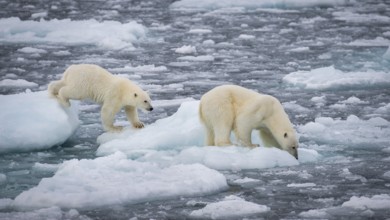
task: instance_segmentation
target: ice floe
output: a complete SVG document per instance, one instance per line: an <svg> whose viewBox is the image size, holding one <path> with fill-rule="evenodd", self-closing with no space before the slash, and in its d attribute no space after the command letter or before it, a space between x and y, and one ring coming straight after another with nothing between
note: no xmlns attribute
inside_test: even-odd
<svg viewBox="0 0 390 220"><path fill-rule="evenodd" d="M0 95L0 119L2 125L0 128L0 153L19 151L26 151L46 149L64 142L74 133L79 124L78 115L78 106L77 102L72 102L72 108L63 109L55 99L49 97L47 91L24 93L12 95Z"/></svg>
<svg viewBox="0 0 390 220"><path fill-rule="evenodd" d="M142 162L128 160L125 154L118 152L109 156L89 160L85 159L79 160L75 159L64 162L52 178L43 178L40 183L35 187L23 192L15 198L12 205L21 208L41 208L55 206L67 208L85 208L100 207L109 205L126 204L130 204L184 196L191 196L208 194L217 192L227 188L227 183L225 177L217 171L208 168L200 164L182 165L174 165L163 169L154 163Z"/></svg>
<svg viewBox="0 0 390 220"><path fill-rule="evenodd" d="M253 149L233 146L229 147L218 147L204 146L205 133L198 116L199 101L193 101L191 102L184 102L176 113L169 117L158 120L154 124L148 125L143 130L128 129L121 133L105 133L98 137L98 142L100 145L97 151L97 155L101 156L113 154L118 151L124 152L130 158L141 161L155 162L165 166L176 164L188 164L199 163L214 169L223 170L258 169L274 167L290 166L294 166L301 163L317 161L321 156L315 151L310 149L299 148L299 161L286 152L276 148L271 148L261 147ZM254 143L262 143L256 131L252 133L252 139Z"/></svg>
<svg viewBox="0 0 390 220"><path fill-rule="evenodd" d="M115 21L106 21L100 22L94 19L88 20L73 20L67 19L59 20L55 19L51 20L41 20L37 21L31 20L22 20L13 16L12 18L4 18L0 19L0 25L1 29L0 34L0 42L15 43L35 43L77 45L83 44L88 45L94 45L116 50L121 49L133 49L133 43L146 35L147 29L142 25L135 22L122 23Z"/></svg>
<svg viewBox="0 0 390 220"><path fill-rule="evenodd" d="M390 138L388 134L390 134L390 122L380 117L371 118L367 120L363 120L354 115L350 115L345 120L339 119L335 119L328 117L317 117L314 122L310 122L304 125L298 126L298 131L301 136L321 143L336 144L340 144L348 146L386 146L390 142Z"/></svg>
<svg viewBox="0 0 390 220"><path fill-rule="evenodd" d="M288 84L302 88L315 90L336 89L361 88L375 88L375 86L390 86L390 74L385 72L374 71L358 72L344 72L340 70L336 69L332 66L327 67L319 68L309 71L301 71L293 72L283 77L283 81Z"/></svg>
<svg viewBox="0 0 390 220"><path fill-rule="evenodd" d="M264 213L270 211L270 208L265 205L262 205L251 202L246 201L240 197L234 196L228 196L221 201L207 204L204 208L190 212L190 217L198 218L217 219L230 219L240 217L244 217Z"/></svg>
<svg viewBox="0 0 390 220"><path fill-rule="evenodd" d="M265 8L298 8L302 7L323 6L328 6L343 5L351 1L341 0L288 0L290 1L282 0L267 0L263 1L253 0L243 0L239 1L233 0L183 0L175 2L170 6L175 9L184 8L209 9L227 8L244 7L248 9Z"/></svg>

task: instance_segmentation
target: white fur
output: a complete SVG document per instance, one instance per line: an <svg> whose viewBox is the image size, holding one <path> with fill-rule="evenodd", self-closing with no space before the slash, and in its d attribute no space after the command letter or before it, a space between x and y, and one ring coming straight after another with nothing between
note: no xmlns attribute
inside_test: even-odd
<svg viewBox="0 0 390 220"><path fill-rule="evenodd" d="M48 89L50 95L54 97L65 107L69 107L70 105L69 99L81 100L86 99L90 99L102 105L101 113L101 117L104 128L109 131L118 131L122 130L122 127L114 126L113 124L116 112L119 112L122 107L124 107L127 117L134 127L141 128L145 125L138 118L137 108L141 108L150 111L152 110L151 101L149 95L138 86L129 80L125 78L112 75L111 73L99 66L90 64L80 64L78 65L72 65L66 69L61 80L50 83Z"/></svg>
<svg viewBox="0 0 390 220"><path fill-rule="evenodd" d="M269 95L260 94L251 90L239 86L231 85L225 85L214 88L202 96L199 110L200 118L207 131L206 145L210 146L214 145L219 146L225 146L232 145L230 138L231 131L233 131L239 144L250 147L256 147L257 145L252 144L251 135L253 129L259 130L262 141L267 146L273 146L285 150L297 158L297 153L298 143L295 132L291 123L281 104L276 98Z"/></svg>

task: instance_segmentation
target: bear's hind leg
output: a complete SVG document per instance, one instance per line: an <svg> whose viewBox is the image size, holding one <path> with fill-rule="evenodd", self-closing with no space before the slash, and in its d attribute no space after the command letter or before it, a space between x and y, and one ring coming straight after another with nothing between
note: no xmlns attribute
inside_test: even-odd
<svg viewBox="0 0 390 220"><path fill-rule="evenodd" d="M219 124L213 126L214 136L214 141L216 146L231 146L232 144L230 140L230 135L232 130L233 124L232 120L222 120L218 122Z"/></svg>
<svg viewBox="0 0 390 220"><path fill-rule="evenodd" d="M72 97L72 91L70 87L68 86L64 86L59 89L57 98L61 105L65 107L70 107L71 103L70 105L69 99L73 98Z"/></svg>
<svg viewBox="0 0 390 220"><path fill-rule="evenodd" d="M214 132L210 126L205 126L206 130L206 146L213 146L215 145L214 138L215 140Z"/></svg>

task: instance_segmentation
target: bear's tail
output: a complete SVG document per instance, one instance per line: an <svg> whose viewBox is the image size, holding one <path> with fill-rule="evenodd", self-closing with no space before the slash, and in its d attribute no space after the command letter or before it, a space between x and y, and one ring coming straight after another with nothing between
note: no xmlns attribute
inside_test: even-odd
<svg viewBox="0 0 390 220"><path fill-rule="evenodd" d="M60 81L55 81L51 82L48 86L48 91L50 96L56 98L58 95L60 89L65 85L62 80L58 80Z"/></svg>

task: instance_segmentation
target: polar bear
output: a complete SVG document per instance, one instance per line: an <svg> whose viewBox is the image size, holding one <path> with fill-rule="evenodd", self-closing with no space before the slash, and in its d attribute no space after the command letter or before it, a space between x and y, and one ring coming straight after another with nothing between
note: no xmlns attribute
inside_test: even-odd
<svg viewBox="0 0 390 220"><path fill-rule="evenodd" d="M153 109L149 95L133 82L123 77L115 76L100 66L91 64L79 64L77 65L72 65L66 69L61 80L50 83L48 87L49 94L57 99L62 106L69 107L70 105L69 99L81 100L86 99L92 100L102 105L101 112L101 119L105 130L113 132L117 131L121 131L123 127L113 125L116 113L118 113L123 106L127 117L127 118L135 128L143 128L144 124L138 119L137 107L151 112Z"/></svg>
<svg viewBox="0 0 390 220"><path fill-rule="evenodd" d="M215 88L204 94L201 98L199 110L200 120L205 127L207 132L206 141L206 145L211 146L227 146L231 145L230 136L232 129L239 144L250 147L256 147L257 145L252 144L251 137L252 130L259 130L261 138L266 147L273 146L285 150L296 158L298 158L297 150L298 144L296 135L292 125L280 102L276 98L269 95L260 94L251 90L235 85L224 85Z"/></svg>

